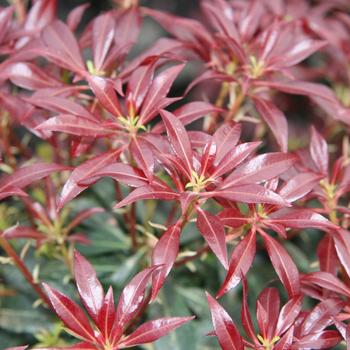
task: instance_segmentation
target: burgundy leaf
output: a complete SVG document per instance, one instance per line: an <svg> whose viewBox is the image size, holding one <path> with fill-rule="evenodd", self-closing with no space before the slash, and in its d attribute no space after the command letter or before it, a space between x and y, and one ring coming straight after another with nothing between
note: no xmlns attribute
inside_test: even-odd
<svg viewBox="0 0 350 350"><path fill-rule="evenodd" d="M217 197L224 198L229 200L241 202L246 203L264 203L273 204L281 206L287 206L290 204L284 200L284 199L274 192L260 185L252 184L250 185L245 185L235 186L221 190L213 191L201 194L204 197L210 198L211 197Z"/></svg>
<svg viewBox="0 0 350 350"><path fill-rule="evenodd" d="M162 117L166 128L169 139L174 150L177 155L183 162L186 167L188 173L188 177L191 178L191 173L193 168L192 161L193 156L192 151L190 140L187 134L186 130L182 124L174 115L164 110L160 112Z"/></svg>
<svg viewBox="0 0 350 350"><path fill-rule="evenodd" d="M221 189L225 189L234 185L243 185L251 183L256 183L273 178L281 174L287 170L295 163L296 159L294 155L276 152L277 153L270 153L264 154L257 156L244 164L236 170L231 173L224 181L220 187Z"/></svg>
<svg viewBox="0 0 350 350"><path fill-rule="evenodd" d="M327 176L328 174L328 148L327 143L324 138L320 135L314 127L311 127L311 132L310 151L311 157L314 162L315 165L319 170L321 174Z"/></svg>
<svg viewBox="0 0 350 350"><path fill-rule="evenodd" d="M143 186L136 189L120 202L115 205L114 208L120 208L136 201L147 199L152 199L173 200L179 198L179 194L173 191L172 189L165 187L153 184L149 185Z"/></svg>
<svg viewBox="0 0 350 350"><path fill-rule="evenodd" d="M31 165L25 166L18 169L12 174L4 177L0 180L0 192L6 191L13 190L13 188L23 188L27 186L36 181L46 177L54 172L63 171L69 169L69 167L53 163L37 163Z"/></svg>
<svg viewBox="0 0 350 350"><path fill-rule="evenodd" d="M96 137L105 136L113 133L113 129L112 129L107 126L104 127L103 124L91 121L73 115L63 114L59 115L51 118L40 124L36 128L37 130L44 131L48 130L51 131L62 132L82 137Z"/></svg>
<svg viewBox="0 0 350 350"><path fill-rule="evenodd" d="M305 336L293 343L292 348L293 350L310 348L315 349L330 349L338 344L342 339L338 331L330 330L320 332L308 335Z"/></svg>
<svg viewBox="0 0 350 350"><path fill-rule="evenodd" d="M66 182L61 192L58 203L58 208L61 209L66 203L70 201L78 195L89 186L84 186L78 184L86 179L92 174L102 168L114 162L119 155L120 150L114 150L95 157L83 163L74 169L70 176Z"/></svg>
<svg viewBox="0 0 350 350"><path fill-rule="evenodd" d="M155 270L159 269L159 266L153 266L142 271L135 276L124 288L120 296L117 308L117 314L115 323L115 327L119 327L123 328L132 318L136 316L145 301L145 294L147 285L151 277Z"/></svg>
<svg viewBox="0 0 350 350"><path fill-rule="evenodd" d="M215 332L221 347L224 350L244 350L243 341L238 330L233 322L231 318L220 304L212 297L207 292L207 298L212 317L212 320Z"/></svg>
<svg viewBox="0 0 350 350"><path fill-rule="evenodd" d="M50 287L46 284L43 285L46 291L52 306L54 310L58 316L67 327L78 337L84 340L94 342L95 338L94 333L84 313L78 305L70 299L58 291Z"/></svg>
<svg viewBox="0 0 350 350"><path fill-rule="evenodd" d="M154 158L153 153L148 143L143 139L138 137L134 137L131 142L130 145L130 150L135 160L138 165L148 177L148 179L152 180L153 176L154 168Z"/></svg>
<svg viewBox="0 0 350 350"><path fill-rule="evenodd" d="M115 91L115 87L111 80L102 77L96 76L89 76L88 79L89 85L91 89L103 107L115 116L119 117L123 116L118 99Z"/></svg>
<svg viewBox="0 0 350 350"><path fill-rule="evenodd" d="M102 286L97 277L94 269L88 261L81 255L76 250L74 253L74 275L78 289L80 295L85 307L89 314L96 323L103 304L104 298L104 292Z"/></svg>
<svg viewBox="0 0 350 350"><path fill-rule="evenodd" d="M339 261L337 257L337 252L331 235L327 234L323 238L319 243L317 249L317 253L319 261L320 266L320 270L323 271L331 273L336 276L339 265Z"/></svg>
<svg viewBox="0 0 350 350"><path fill-rule="evenodd" d="M147 123L154 115L154 106L158 105L167 95L172 85L176 78L183 69L185 65L184 64L180 64L167 69L163 71L154 79L142 104L140 115L140 122L143 124Z"/></svg>
<svg viewBox="0 0 350 350"><path fill-rule="evenodd" d="M308 285L309 284L318 286L339 294L344 295L348 297L350 296L350 288L348 287L336 277L330 273L321 271L317 272L313 272L306 275L302 277L302 282Z"/></svg>
<svg viewBox="0 0 350 350"><path fill-rule="evenodd" d="M90 5L89 3L87 3L77 6L72 10L69 13L66 21L69 28L73 33L76 30L80 23L83 15L86 10Z"/></svg>
<svg viewBox="0 0 350 350"><path fill-rule="evenodd" d="M224 227L220 220L214 215L197 207L197 227L200 232L205 239L211 249L216 256L224 267L228 270L228 262L227 253L225 232Z"/></svg>
<svg viewBox="0 0 350 350"><path fill-rule="evenodd" d="M287 227L296 228L305 228L310 227L325 230L337 229L337 226L332 223L326 218L310 209L288 208L284 208L271 214L269 220L267 221L279 224Z"/></svg>
<svg viewBox="0 0 350 350"><path fill-rule="evenodd" d="M271 130L276 139L279 146L282 152L287 152L288 148L288 126L286 118L283 112L280 110L270 101L254 96L254 102L258 112L267 124Z"/></svg>
<svg viewBox="0 0 350 350"><path fill-rule="evenodd" d="M244 217L238 209L234 208L228 208L230 209L225 209L221 212L219 213L219 217L221 221L225 226L234 227L234 228L239 227L245 224L249 221L249 218Z"/></svg>
<svg viewBox="0 0 350 350"><path fill-rule="evenodd" d="M2 236L9 240L14 239L22 239L20 238L39 240L43 240L47 238L43 233L32 228L25 226L24 226L17 225L12 227L8 228L3 232Z"/></svg>
<svg viewBox="0 0 350 350"><path fill-rule="evenodd" d="M302 296L296 296L292 298L282 307L282 308L279 314L279 316L276 327L276 334L279 335L283 334L293 325L301 310L302 304L303 299Z"/></svg>
<svg viewBox="0 0 350 350"><path fill-rule="evenodd" d="M161 265L161 268L154 272L152 278L152 300L154 300L163 284L173 265L175 261L178 254L180 241L181 228L179 224L175 224L167 229L167 231L163 233L161 237L154 248L152 254L152 265Z"/></svg>
<svg viewBox="0 0 350 350"><path fill-rule="evenodd" d="M224 282L219 291L216 297L221 297L230 290L234 288L238 285L241 280L242 275L245 276L250 268L253 262L255 256L256 250L256 234L252 229L249 234L234 248L231 258L228 271Z"/></svg>
<svg viewBox="0 0 350 350"><path fill-rule="evenodd" d="M275 345L273 349L276 350L290 350L293 340L294 327L292 326L279 340L277 344Z"/></svg>
<svg viewBox="0 0 350 350"><path fill-rule="evenodd" d="M284 199L290 202L293 202L297 200L302 198L311 191L322 178L323 177L319 175L314 173L308 172L310 173L304 172L296 175L290 179L287 180L285 184L278 192Z"/></svg>
<svg viewBox="0 0 350 350"><path fill-rule="evenodd" d="M112 287L110 287L103 301L102 306L99 313L97 322L96 322L100 330L106 339L108 339L111 334L113 327L114 321L115 323L116 313L114 303L113 291Z"/></svg>
<svg viewBox="0 0 350 350"><path fill-rule="evenodd" d="M295 264L284 247L273 238L268 235L261 230L259 231L262 235L264 239L269 256L274 267L290 298L291 298L300 294L300 290L299 273L297 268Z"/></svg>
<svg viewBox="0 0 350 350"><path fill-rule="evenodd" d="M350 249L350 232L346 230L342 229L338 230L335 230L332 234L333 239L334 241L334 245L336 252L337 255L348 276L350 276L350 257L349 253Z"/></svg>
<svg viewBox="0 0 350 350"><path fill-rule="evenodd" d="M186 323L192 320L195 317L173 317L169 318L163 318L146 322L139 327L132 333L124 339L118 344L118 348L126 348L148 343L153 342Z"/></svg>

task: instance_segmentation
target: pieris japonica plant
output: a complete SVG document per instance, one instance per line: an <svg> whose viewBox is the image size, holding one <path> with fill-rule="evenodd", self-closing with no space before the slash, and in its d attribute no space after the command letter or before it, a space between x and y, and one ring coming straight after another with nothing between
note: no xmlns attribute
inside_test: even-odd
<svg viewBox="0 0 350 350"><path fill-rule="evenodd" d="M8 350L40 349L45 350L191 349L256 350L350 349L350 7L348 0L199 0L192 14L182 7L183 17L170 10L176 1L165 2L163 9L152 8L137 0L116 0L105 3L111 7L91 16L90 3L80 4L63 17L57 13L58 0L16 0L0 11L0 345ZM143 40L150 29L160 34L145 48Z"/></svg>

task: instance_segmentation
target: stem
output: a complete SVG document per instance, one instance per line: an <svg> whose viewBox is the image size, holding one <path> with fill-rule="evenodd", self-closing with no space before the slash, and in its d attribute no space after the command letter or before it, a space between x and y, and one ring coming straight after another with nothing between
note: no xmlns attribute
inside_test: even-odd
<svg viewBox="0 0 350 350"><path fill-rule="evenodd" d="M13 260L19 270L27 281L32 287L39 297L46 305L50 307L51 305L46 295L42 290L40 286L35 282L31 273L27 268L23 262L12 247L5 238L3 238L0 234L0 245L4 250L9 257Z"/></svg>
<svg viewBox="0 0 350 350"><path fill-rule="evenodd" d="M138 245L137 239L136 222L136 202L132 203L130 208L129 217L130 222L129 227L131 236L132 246L133 251L137 251Z"/></svg>

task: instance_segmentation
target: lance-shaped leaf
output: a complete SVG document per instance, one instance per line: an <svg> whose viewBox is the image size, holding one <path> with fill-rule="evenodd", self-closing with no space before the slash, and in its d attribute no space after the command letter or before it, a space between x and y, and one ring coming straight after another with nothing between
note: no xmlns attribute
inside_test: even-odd
<svg viewBox="0 0 350 350"><path fill-rule="evenodd" d="M90 5L89 3L87 3L77 6L72 10L69 13L66 21L69 28L73 33L76 29L77 29L86 10Z"/></svg>
<svg viewBox="0 0 350 350"><path fill-rule="evenodd" d="M110 177L117 181L125 184L132 187L139 187L147 184L148 182L142 171L127 164L121 163L114 163L106 166L100 169L98 169L87 177L77 183L83 186L88 186L98 181L103 177Z"/></svg>
<svg viewBox="0 0 350 350"><path fill-rule="evenodd" d="M13 174L3 177L0 181L0 193L5 192L11 189L13 190L14 188L18 189L23 188L29 185L34 182L44 178L54 172L63 171L69 169L69 167L53 163L37 163L31 165L22 167L16 170Z"/></svg>
<svg viewBox="0 0 350 350"><path fill-rule="evenodd" d="M5 188L7 189L1 190L0 195L0 199L3 199L10 196L15 196L26 197L29 195L20 189L10 186L9 186Z"/></svg>
<svg viewBox="0 0 350 350"><path fill-rule="evenodd" d="M334 245L336 252L337 255L348 276L350 276L350 253L349 255L350 249L350 232L344 229L339 229L341 230L336 230L332 233L332 237L334 241Z"/></svg>
<svg viewBox="0 0 350 350"><path fill-rule="evenodd" d="M259 230L262 235L264 239L269 256L276 272L284 286L290 298L291 298L300 294L300 290L299 273L297 268L295 264L284 247L273 238L271 237L263 231Z"/></svg>
<svg viewBox="0 0 350 350"><path fill-rule="evenodd" d="M24 89L33 90L52 87L57 87L63 84L58 80L52 76L46 71L39 68L33 64L25 62L17 62L5 66L5 69L1 72L9 77L12 83Z"/></svg>
<svg viewBox="0 0 350 350"><path fill-rule="evenodd" d="M124 206L128 205L136 201L148 199L152 199L173 200L179 198L179 194L173 191L170 187L160 186L156 184L151 184L149 185L143 186L136 189L132 192L125 198L114 206L114 208L120 208Z"/></svg>
<svg viewBox="0 0 350 350"><path fill-rule="evenodd" d="M213 136L213 139L216 145L216 155L215 164L218 164L237 144L240 138L241 132L241 124L230 121L229 123L225 123L216 130Z"/></svg>
<svg viewBox="0 0 350 350"><path fill-rule="evenodd" d="M30 227L18 225L6 229L3 233L2 236L9 240L14 239L22 239L20 238L39 240L43 240L47 238L43 233L34 229Z"/></svg>
<svg viewBox="0 0 350 350"><path fill-rule="evenodd" d="M336 277L330 273L321 271L317 272L313 272L306 275L302 277L302 283L308 285L315 285L319 287L324 288L333 292L350 297L350 288L348 287Z"/></svg>
<svg viewBox="0 0 350 350"><path fill-rule="evenodd" d="M280 308L280 299L278 291L276 288L265 288L259 295L257 300L256 307L256 313L258 325L262 336L265 339L271 339L275 336L275 332L279 314Z"/></svg>
<svg viewBox="0 0 350 350"><path fill-rule="evenodd" d="M211 312L212 318L215 334L217 337L220 345L223 350L244 350L243 341L238 330L233 322L231 318L221 305L212 297L207 293L206 293L209 306Z"/></svg>
<svg viewBox="0 0 350 350"><path fill-rule="evenodd" d="M206 198L215 197L223 198L234 201L246 203L263 203L274 204L280 206L289 206L289 203L284 200L284 199L274 192L268 189L263 186L255 184L246 185L234 186L227 188L224 190L219 190L203 193L201 193L201 196Z"/></svg>
<svg viewBox="0 0 350 350"><path fill-rule="evenodd" d="M334 243L331 235L327 233L321 240L318 245L317 250L317 254L319 261L320 266L320 270L331 273L336 276L337 272L340 265L338 258L337 253L335 246L335 241Z"/></svg>
<svg viewBox="0 0 350 350"><path fill-rule="evenodd" d="M219 217L222 223L226 226L237 228L245 224L249 221L249 219L242 215L238 208L229 208L225 209L219 213Z"/></svg>
<svg viewBox="0 0 350 350"><path fill-rule="evenodd" d="M42 39L46 47L45 55L47 59L51 60L58 65L72 70L78 73L82 73L85 71L85 67L80 51L78 44L73 34L67 26L62 21L56 20L44 29L42 32Z"/></svg>
<svg viewBox="0 0 350 350"><path fill-rule="evenodd" d="M123 116L118 98L115 89L115 84L109 79L97 76L89 76L88 79L89 85L94 94L103 107L113 115L117 117Z"/></svg>
<svg viewBox="0 0 350 350"><path fill-rule="evenodd" d="M279 335L283 334L293 325L301 310L303 297L301 296L297 296L292 298L282 307L282 308L279 314L279 316L276 328L276 334Z"/></svg>
<svg viewBox="0 0 350 350"><path fill-rule="evenodd" d="M10 28L14 11L14 7L12 6L8 6L6 7L1 9L0 12L0 42L1 44L4 38L5 38L7 33Z"/></svg>
<svg viewBox="0 0 350 350"><path fill-rule="evenodd" d="M268 220L266 221L270 222L280 224L286 227L297 228L305 228L310 227L323 230L328 230L337 229L337 226L332 223L326 218L310 209L288 208L283 208L271 214Z"/></svg>
<svg viewBox="0 0 350 350"><path fill-rule="evenodd" d="M329 163L328 156L328 148L327 143L325 140L318 132L314 127L311 127L311 132L310 151L311 157L314 162L315 166L317 167L321 174L327 176L328 172L328 161Z"/></svg>
<svg viewBox="0 0 350 350"><path fill-rule="evenodd" d="M189 137L184 127L180 121L171 113L164 110L160 112L167 131L170 142L177 156L181 159L185 166L188 173L189 178L191 178L191 173L193 168L192 161L193 156L192 149Z"/></svg>
<svg viewBox="0 0 350 350"><path fill-rule="evenodd" d="M287 152L288 148L288 126L286 118L283 112L275 106L272 102L265 99L259 98L255 96L253 99L257 110L261 116L267 124L271 130L276 139L279 146L282 152Z"/></svg>
<svg viewBox="0 0 350 350"><path fill-rule="evenodd" d="M318 304L313 309L305 318L302 323L300 327L300 336L320 332L333 323L333 317L337 316L346 304L347 303L340 299L326 299Z"/></svg>
<svg viewBox="0 0 350 350"><path fill-rule="evenodd" d="M81 137L99 137L108 135L113 133L113 129L103 125L103 124L92 121L72 115L66 114L63 114L53 117L38 125L35 129L41 131L50 131L61 132L74 135Z"/></svg>
<svg viewBox="0 0 350 350"><path fill-rule="evenodd" d="M118 348L127 348L149 343L153 342L162 337L173 331L184 324L192 320L195 317L173 317L169 318L163 318L146 322L139 327L132 333L124 339L118 344Z"/></svg>
<svg viewBox="0 0 350 350"><path fill-rule="evenodd" d="M294 155L276 152L277 153L269 153L260 155L255 157L244 164L236 170L231 173L224 181L220 187L221 189L225 189L234 185L243 185L252 183L256 183L271 179L281 174L287 170L295 163L297 159Z"/></svg>
<svg viewBox="0 0 350 350"><path fill-rule="evenodd" d="M154 158L153 153L150 146L149 145L145 140L139 137L134 137L131 142L130 145L130 150L138 166L140 167L150 180L153 178L154 166Z"/></svg>
<svg viewBox="0 0 350 350"><path fill-rule="evenodd" d="M73 301L58 291L50 287L46 284L43 284L48 296L52 306L54 310L58 316L67 327L71 331L78 337L84 340L94 342L95 338L93 329L91 327L89 322L81 308Z"/></svg>
<svg viewBox="0 0 350 350"><path fill-rule="evenodd" d="M81 255L75 250L74 257L74 275L80 296L86 309L93 320L97 323L99 314L103 304L104 298L104 292L101 284L97 277L94 269L88 261Z"/></svg>
<svg viewBox="0 0 350 350"><path fill-rule="evenodd" d="M107 292L103 301L102 306L99 313L97 322L95 323L99 326L98 327L106 339L108 339L112 331L114 322L115 322L116 314L114 302L113 291L112 287L110 287Z"/></svg>
<svg viewBox="0 0 350 350"><path fill-rule="evenodd" d="M140 113L140 122L143 124L147 123L151 119L152 119L161 101L165 99L172 85L176 78L185 66L184 63L176 66L169 68L161 73L154 79L142 104L142 107Z"/></svg>
<svg viewBox="0 0 350 350"><path fill-rule="evenodd" d="M58 203L58 208L60 209L68 202L74 198L80 193L85 190L88 186L79 185L81 184L79 183L90 177L90 175L102 168L114 162L119 155L121 151L119 150L114 150L92 158L75 168L69 177L64 186L61 192Z"/></svg>
<svg viewBox="0 0 350 350"><path fill-rule="evenodd" d="M90 343L86 342L82 342L69 346L63 347L65 348L59 347L41 348L39 349L42 350L96 350L96 346Z"/></svg>
<svg viewBox="0 0 350 350"><path fill-rule="evenodd" d="M242 275L245 276L250 268L253 262L255 256L256 250L256 235L254 231L250 231L250 232L233 250L230 262L228 271L225 279L216 297L221 297L230 290L236 287L239 283L241 281Z"/></svg>
<svg viewBox="0 0 350 350"><path fill-rule="evenodd" d="M198 229L208 244L210 248L217 257L223 266L228 270L228 261L227 254L226 239L224 227L220 220L215 216L209 212L205 211L198 207L197 210L197 219L196 223Z"/></svg>
<svg viewBox="0 0 350 350"><path fill-rule="evenodd" d="M342 338L338 331L332 330L327 330L320 332L316 333L307 335L301 338L297 341L292 344L292 349L330 349L338 344L342 339Z"/></svg>
<svg viewBox="0 0 350 350"><path fill-rule="evenodd" d="M123 290L118 301L116 321L115 320L115 325L118 329L120 327L122 328L135 316L136 316L146 299L145 293L149 281L154 271L161 267L157 266L153 266L142 271L135 276L128 284Z"/></svg>
<svg viewBox="0 0 350 350"><path fill-rule="evenodd" d="M161 268L154 272L152 278L152 299L153 301L156 297L165 280L174 264L175 261L178 254L180 241L181 228L180 224L175 224L168 228L166 232L164 232L154 248L152 254L152 265L161 265Z"/></svg>
<svg viewBox="0 0 350 350"><path fill-rule="evenodd" d="M294 326L292 326L279 340L277 344L275 345L273 349L276 350L289 350L291 347L293 340Z"/></svg>
<svg viewBox="0 0 350 350"><path fill-rule="evenodd" d="M285 184L278 192L283 198L290 202L293 202L304 197L307 194L317 185L322 178L323 177L317 174L304 172L298 174L290 179L287 180Z"/></svg>
<svg viewBox="0 0 350 350"><path fill-rule="evenodd" d="M115 30L115 20L111 14L112 13L106 13L96 17L93 23L92 32L93 55L94 67L98 72L102 70L105 60L114 40Z"/></svg>

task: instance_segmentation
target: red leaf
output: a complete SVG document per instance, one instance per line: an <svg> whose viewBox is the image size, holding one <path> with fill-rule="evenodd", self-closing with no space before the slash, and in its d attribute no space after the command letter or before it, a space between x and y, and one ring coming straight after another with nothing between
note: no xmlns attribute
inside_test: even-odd
<svg viewBox="0 0 350 350"><path fill-rule="evenodd" d="M255 157L244 164L236 170L231 173L224 181L220 187L221 189L225 189L234 185L241 185L260 182L271 179L281 174L287 170L295 163L297 159L294 155L276 152L277 153L269 153L260 155Z"/></svg>
<svg viewBox="0 0 350 350"><path fill-rule="evenodd" d="M281 196L286 200L290 202L293 202L304 197L307 194L316 186L323 177L317 174L304 172L298 174L292 178L287 181L283 187L278 191Z"/></svg>
<svg viewBox="0 0 350 350"><path fill-rule="evenodd" d="M275 270L284 286L290 298L291 298L300 294L300 290L299 273L297 268L295 264L284 247L274 239L261 230L259 230L263 237L265 242L268 253Z"/></svg>
<svg viewBox="0 0 350 350"><path fill-rule="evenodd" d="M115 86L111 80L109 79L97 76L91 76L91 74L88 78L89 85L91 89L103 107L107 110L113 115L117 117L123 116L120 106L118 98L115 91Z"/></svg>
<svg viewBox="0 0 350 350"><path fill-rule="evenodd" d="M254 95L253 99L257 110L261 116L267 124L271 130L276 139L279 146L282 152L287 152L288 148L288 126L286 117L283 112L274 105L271 101L260 98Z"/></svg>
<svg viewBox="0 0 350 350"><path fill-rule="evenodd" d="M140 123L145 124L152 119L154 115L158 108L159 103L166 97L172 85L176 78L183 69L185 65L184 64L180 64L167 69L161 72L153 81L149 89L147 94L144 99L140 113Z"/></svg>
<svg viewBox="0 0 350 350"><path fill-rule="evenodd" d="M276 328L280 309L280 299L278 291L276 288L265 288L260 294L257 301L256 312L259 329L263 338L266 339L272 339L275 335Z"/></svg>
<svg viewBox="0 0 350 350"><path fill-rule="evenodd" d="M232 149L226 149L227 152L219 162L215 162L216 164L211 175L214 177L217 177L222 175L229 171L238 166L255 151L255 149L261 145L261 142L257 141L258 142L251 142L243 143L237 146Z"/></svg>
<svg viewBox="0 0 350 350"><path fill-rule="evenodd" d="M294 323L296 319L300 313L302 305L303 297L301 296L297 296L292 298L282 307L282 308L279 314L279 316L276 328L276 335L281 335L285 333Z"/></svg>
<svg viewBox="0 0 350 350"><path fill-rule="evenodd" d="M208 212L201 209L202 208L197 207L197 227L200 232L205 239L208 244L210 248L225 268L228 269L228 263L226 243L226 239L224 227L220 220L215 216Z"/></svg>
<svg viewBox="0 0 350 350"><path fill-rule="evenodd" d="M310 273L302 277L302 282L308 285L308 284L315 285L319 287L324 288L333 292L350 297L350 288L348 287L336 277L330 273L321 271L317 272Z"/></svg>
<svg viewBox="0 0 350 350"><path fill-rule="evenodd" d="M122 292L120 296L117 308L117 315L114 327L120 328L124 328L127 323L135 317L140 310L143 304L146 300L145 295L147 285L151 277L155 270L159 268L159 266L153 266L142 271L135 276L125 287Z"/></svg>
<svg viewBox="0 0 350 350"><path fill-rule="evenodd" d="M3 177L0 181L0 193L19 188L23 188L27 186L36 181L46 177L53 172L63 171L69 169L69 167L53 163L37 163L31 165L22 167L16 170L13 174Z"/></svg>
<svg viewBox="0 0 350 350"><path fill-rule="evenodd" d="M179 194L173 191L172 189L157 185L153 184L149 185L143 186L136 189L120 202L115 205L114 208L120 208L136 201L147 199L152 199L173 200L179 198Z"/></svg>
<svg viewBox="0 0 350 350"><path fill-rule="evenodd" d="M191 177L191 173L193 168L192 161L193 156L192 149L189 137L186 130L182 124L174 115L164 110L160 112L167 131L170 142L176 154L183 162L186 167L188 174L189 180Z"/></svg>
<svg viewBox="0 0 350 350"><path fill-rule="evenodd" d="M113 133L113 129L107 126L103 126L103 124L92 121L72 115L62 114L57 116L53 117L38 125L35 129L41 131L48 131L63 132L69 134L75 135L81 137L96 137L105 136Z"/></svg>
<svg viewBox="0 0 350 350"><path fill-rule="evenodd" d="M215 332L221 347L224 350L244 350L243 342L238 330L230 317L221 305L212 297L206 292L208 302L212 317L212 320Z"/></svg>
<svg viewBox="0 0 350 350"><path fill-rule="evenodd" d="M207 198L214 197L219 197L234 201L246 203L264 203L273 204L281 206L287 206L290 204L284 200L284 199L274 192L260 185L252 184L250 185L242 185L235 187L235 186L221 190L213 191L205 193L201 193L202 196Z"/></svg>
<svg viewBox="0 0 350 350"><path fill-rule="evenodd" d="M349 255L350 249L350 232L344 229L339 229L341 230L335 230L332 234L333 239L334 241L334 245L336 252L337 255L348 276L350 276L350 253ZM331 241L330 244L332 244Z"/></svg>
<svg viewBox="0 0 350 350"><path fill-rule="evenodd" d="M328 148L327 143L324 138L320 135L314 127L311 127L311 132L310 151L311 157L314 162L315 166L317 167L321 174L327 176L328 174L328 162L329 164L328 155Z"/></svg>
<svg viewBox="0 0 350 350"><path fill-rule="evenodd" d="M103 304L104 298L104 292L102 286L97 277L94 269L88 261L76 250L74 253L74 275L80 296L86 309L93 320L97 323L99 314Z"/></svg>
<svg viewBox="0 0 350 350"><path fill-rule="evenodd" d="M219 213L219 217L222 223L226 226L227 226L235 228L239 227L245 224L249 221L249 218L244 217L238 209L234 208L227 208L229 209L225 209Z"/></svg>
<svg viewBox="0 0 350 350"><path fill-rule="evenodd" d="M67 327L78 337L84 340L95 342L94 332L91 327L87 318L84 313L78 305L70 299L58 291L50 287L46 284L43 284L49 298L52 306L54 310L58 316Z"/></svg>
<svg viewBox="0 0 350 350"><path fill-rule="evenodd" d="M318 333L322 331L333 323L333 317L337 316L346 304L343 300L337 299L326 299L318 304L305 318L300 327L300 336L302 337L308 334Z"/></svg>
<svg viewBox="0 0 350 350"><path fill-rule="evenodd" d="M280 224L286 227L297 228L305 228L310 227L322 230L326 230L337 229L337 226L332 223L326 218L310 209L288 208L284 208L271 214L268 220L266 221L270 222Z"/></svg>
<svg viewBox="0 0 350 350"><path fill-rule="evenodd" d="M319 243L317 249L317 254L319 261L320 266L320 270L323 271L331 273L336 276L339 265L339 261L337 257L337 252L331 235L327 234L323 238Z"/></svg>
<svg viewBox="0 0 350 350"><path fill-rule="evenodd" d="M73 33L76 30L80 23L83 15L85 11L90 5L89 3L87 3L77 6L72 10L69 13L66 21L69 28Z"/></svg>
<svg viewBox="0 0 350 350"><path fill-rule="evenodd" d="M171 318L163 318L146 322L139 327L132 333L128 336L120 343L118 344L118 348L126 348L153 342L166 335L170 332L175 330L175 329L192 320L195 317L173 317Z"/></svg>
<svg viewBox="0 0 350 350"><path fill-rule="evenodd" d="M125 184L132 187L139 187L147 184L148 183L147 179L144 175L139 169L131 167L130 165L122 163L114 163L106 166L90 174L91 175L78 183L78 184L84 186L88 186L98 181L103 177L110 177L117 181Z"/></svg>
<svg viewBox="0 0 350 350"><path fill-rule="evenodd" d="M216 145L217 150L216 151L216 159L215 163L218 164L237 144L240 138L241 132L241 124L230 121L229 123L225 123L216 130L213 136L213 139Z"/></svg>
<svg viewBox="0 0 350 350"><path fill-rule="evenodd" d="M153 153L148 143L143 139L139 137L134 137L131 142L129 147L132 154L137 164L143 171L147 176L148 179L152 180L153 176L154 168L154 160Z"/></svg>
<svg viewBox="0 0 350 350"><path fill-rule="evenodd" d="M75 216L71 220L66 229L68 232L77 226L83 221L87 219L93 215L97 213L101 213L104 212L104 209L100 207L93 207L81 211Z"/></svg>
<svg viewBox="0 0 350 350"><path fill-rule="evenodd" d="M238 285L241 280L242 276L246 275L252 264L255 256L256 250L256 235L254 231L250 231L250 232L233 250L229 266L228 272L224 281L216 297L221 297L230 290L234 288Z"/></svg>
<svg viewBox="0 0 350 350"><path fill-rule="evenodd" d="M338 344L342 339L338 331L330 330L320 332L308 335L305 336L293 343L292 348L293 350L302 349L330 349Z"/></svg>
<svg viewBox="0 0 350 350"><path fill-rule="evenodd" d="M114 40L115 30L115 20L111 14L112 13L105 13L95 18L92 28L92 41L94 68L98 72L102 70L108 53L112 45Z"/></svg>
<svg viewBox="0 0 350 350"><path fill-rule="evenodd" d="M32 228L24 226L19 226L17 225L12 227L8 228L3 232L2 236L7 239L11 240L12 239L22 239L20 238L39 240L44 240L48 238L42 233Z"/></svg>
<svg viewBox="0 0 350 350"><path fill-rule="evenodd" d="M114 303L113 291L112 287L110 287L103 301L103 303L99 313L98 318L97 324L105 339L109 339L109 338L111 334L114 322L115 322L116 314Z"/></svg>
<svg viewBox="0 0 350 350"><path fill-rule="evenodd" d="M61 209L66 203L70 201L87 188L88 186L79 185L79 183L84 181L85 179L89 178L90 174L93 174L100 169L114 162L119 155L121 150L114 150L95 157L87 161L75 168L69 177L64 186L61 192L60 197L58 203L58 209Z"/></svg>
<svg viewBox="0 0 350 350"><path fill-rule="evenodd" d="M152 299L153 301L156 297L165 280L174 264L175 261L178 254L180 241L181 228L179 224L175 224L169 228L164 232L154 248L152 254L152 265L160 265L162 266L159 270L155 271L152 277Z"/></svg>
<svg viewBox="0 0 350 350"><path fill-rule="evenodd" d="M81 74L85 71L85 67L80 51L78 44L73 34L66 24L58 20L56 20L53 22L42 31L42 39L47 48L46 54L46 58L50 60L59 65L72 70L80 74Z"/></svg>

